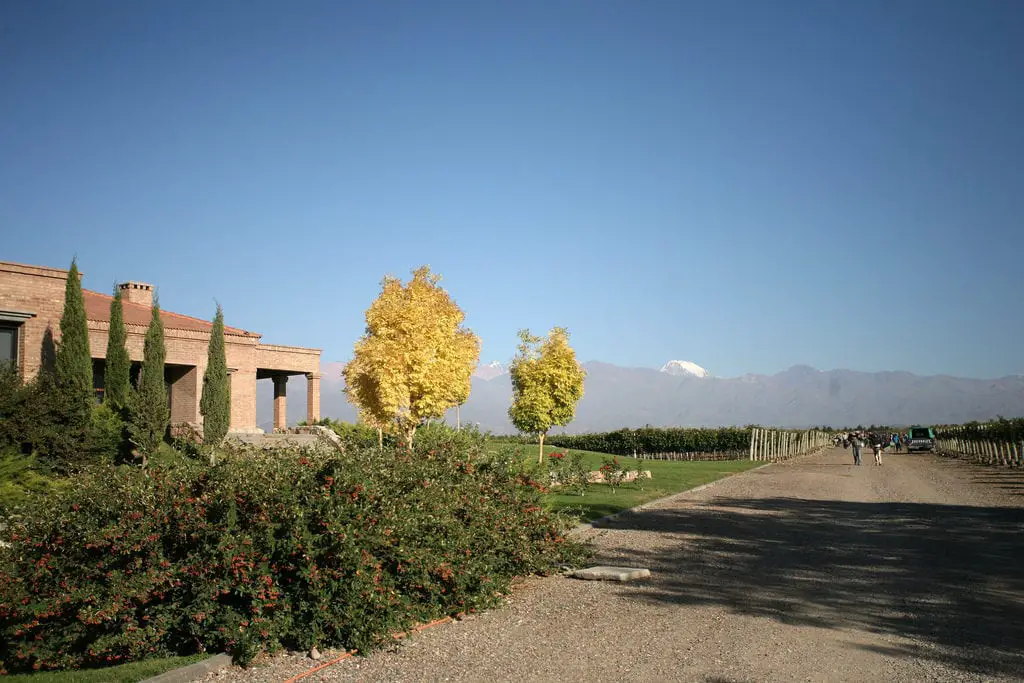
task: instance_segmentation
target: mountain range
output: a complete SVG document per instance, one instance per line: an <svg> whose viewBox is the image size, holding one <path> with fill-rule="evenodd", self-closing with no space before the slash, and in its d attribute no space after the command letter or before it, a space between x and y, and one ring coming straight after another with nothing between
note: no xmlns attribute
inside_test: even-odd
<svg viewBox="0 0 1024 683"><path fill-rule="evenodd" d="M575 420L564 429L556 428L551 433L574 433L612 430L624 427L659 426L717 426L759 424L783 427L935 424L954 423L1024 415L1024 376L1010 376L998 379L974 379L945 376L920 376L905 372L822 371L799 365L773 375L750 374L732 378L716 377L690 361L671 361L660 369L624 367L593 361L582 364L587 373L584 396L578 406ZM476 424L495 433L515 433L506 413L511 401L511 382L505 366L496 362L480 366L473 378L470 398L460 411L462 424ZM321 415L353 422L357 414L342 394L341 363L325 363L322 368ZM257 412L259 425L267 431L272 423L272 382L264 380L257 382ZM293 378L288 387L289 424L305 417L305 379ZM456 424L454 409L445 416L449 423Z"/></svg>

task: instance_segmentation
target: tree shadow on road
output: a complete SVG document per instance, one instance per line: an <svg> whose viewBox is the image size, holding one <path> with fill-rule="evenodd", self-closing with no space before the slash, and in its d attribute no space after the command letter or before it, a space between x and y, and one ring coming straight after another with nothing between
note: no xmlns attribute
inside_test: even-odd
<svg viewBox="0 0 1024 683"><path fill-rule="evenodd" d="M650 510L601 523L602 528L659 531L679 540L652 552L613 548L617 561L650 568L656 577L648 586L624 587L621 594L662 603L723 605L741 614L765 617L787 624L835 628L853 627L888 636L904 636L916 642L905 645L896 640L885 651L889 656L924 657L980 674L1024 674L1024 509L901 503L866 503L788 498L741 499L721 498L696 508Z"/></svg>

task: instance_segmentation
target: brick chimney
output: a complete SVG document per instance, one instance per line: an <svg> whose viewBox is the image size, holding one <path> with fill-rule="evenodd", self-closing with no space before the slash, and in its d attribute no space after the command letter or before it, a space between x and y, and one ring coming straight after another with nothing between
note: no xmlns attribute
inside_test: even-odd
<svg viewBox="0 0 1024 683"><path fill-rule="evenodd" d="M129 281L118 285L123 300L134 303L143 305L147 307L151 307L153 303L153 285L145 283Z"/></svg>

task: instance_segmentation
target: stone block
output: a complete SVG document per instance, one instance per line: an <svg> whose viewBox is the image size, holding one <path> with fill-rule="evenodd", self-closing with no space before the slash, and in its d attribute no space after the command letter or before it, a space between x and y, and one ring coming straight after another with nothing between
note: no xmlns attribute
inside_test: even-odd
<svg viewBox="0 0 1024 683"><path fill-rule="evenodd" d="M636 568L605 566L598 566L574 571L570 575L576 578L587 580L599 580L625 582L641 578L649 577L651 574L650 570L645 568Z"/></svg>

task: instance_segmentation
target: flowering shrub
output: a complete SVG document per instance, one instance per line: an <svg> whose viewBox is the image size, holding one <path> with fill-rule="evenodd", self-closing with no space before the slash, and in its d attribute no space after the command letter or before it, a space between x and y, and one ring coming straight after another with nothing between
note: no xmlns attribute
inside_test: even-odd
<svg viewBox="0 0 1024 683"><path fill-rule="evenodd" d="M557 483L563 492L574 493L584 496L589 483L589 471L584 461L582 453L576 452L571 454L567 457L565 453L555 452L548 455L549 477L552 484Z"/></svg>
<svg viewBox="0 0 1024 683"><path fill-rule="evenodd" d="M621 465L617 457L612 458L605 458L602 465L598 470L603 474L605 481L612 489L613 494L623 482L627 476L627 472Z"/></svg>
<svg viewBox="0 0 1024 683"><path fill-rule="evenodd" d="M468 458L458 450L438 450L428 459L401 449L370 449L345 455L285 452L229 458L214 467L189 460L172 469L94 469L83 474L73 489L62 490L31 509L2 533L12 546L0 555L0 672L94 666L187 652L228 650L244 664L262 649L324 647L353 648L366 652L412 624L491 605L518 575L541 572L582 559L583 549L563 536L567 522L542 510L541 486L503 458Z"/></svg>

